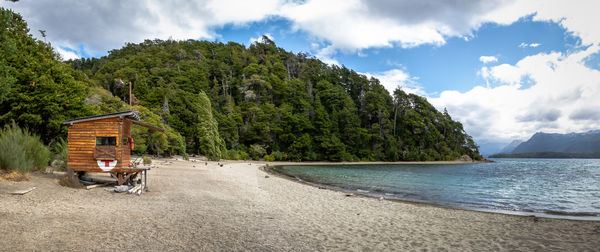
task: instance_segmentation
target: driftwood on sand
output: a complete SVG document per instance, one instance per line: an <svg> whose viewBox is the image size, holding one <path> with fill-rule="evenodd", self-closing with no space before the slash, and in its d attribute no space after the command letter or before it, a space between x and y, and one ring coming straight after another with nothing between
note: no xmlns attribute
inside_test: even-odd
<svg viewBox="0 0 600 252"><path fill-rule="evenodd" d="M32 187L27 189L15 191L10 193L10 194L17 195L23 195L30 192L35 189L36 189L36 187Z"/></svg>
<svg viewBox="0 0 600 252"><path fill-rule="evenodd" d="M98 187L103 187L109 185L109 184L113 184L114 182L112 183L96 184L86 186L85 188L88 190Z"/></svg>
<svg viewBox="0 0 600 252"><path fill-rule="evenodd" d="M128 194L137 193L140 189L141 191L141 184L139 184L131 188L127 191Z"/></svg>

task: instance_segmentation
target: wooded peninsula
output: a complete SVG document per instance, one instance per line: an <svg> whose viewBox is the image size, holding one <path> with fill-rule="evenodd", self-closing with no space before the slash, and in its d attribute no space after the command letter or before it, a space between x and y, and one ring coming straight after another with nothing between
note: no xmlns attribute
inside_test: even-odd
<svg viewBox="0 0 600 252"><path fill-rule="evenodd" d="M134 128L132 134L136 140L134 154L178 155L202 154L212 159L251 159L305 161L327 160L332 161L412 161L455 160L465 154L478 161L482 158L474 141L464 130L461 123L453 120L447 111L440 112L423 97L405 92L399 87L391 95L376 78L369 78L343 66L329 65L307 54L290 52L278 47L266 35L260 41L247 46L232 42L227 43L191 40L181 41L147 40L141 43L129 43L120 49L111 50L106 57L63 61L50 44L33 38L22 16L7 9L0 9L0 122L4 125L15 124L39 136L45 145L50 145L66 137L67 128L60 123L68 119L129 110L129 84L132 86L134 110L138 110L144 122L167 130L167 134L154 133L140 127Z"/></svg>

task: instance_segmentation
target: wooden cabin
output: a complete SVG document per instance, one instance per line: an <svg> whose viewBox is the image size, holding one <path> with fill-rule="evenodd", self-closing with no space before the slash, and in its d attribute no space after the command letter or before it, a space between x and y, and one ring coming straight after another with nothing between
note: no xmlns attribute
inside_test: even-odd
<svg viewBox="0 0 600 252"><path fill-rule="evenodd" d="M164 133L165 130L151 125L140 122L140 117L138 113L134 111L125 111L116 113L81 118L64 121L63 124L68 125L68 152L67 169L76 172L99 172L112 173L118 176L119 180L119 185L123 183L123 175L128 173L133 174L137 173L130 162L130 154L134 144L131 134L131 125L134 124Z"/></svg>

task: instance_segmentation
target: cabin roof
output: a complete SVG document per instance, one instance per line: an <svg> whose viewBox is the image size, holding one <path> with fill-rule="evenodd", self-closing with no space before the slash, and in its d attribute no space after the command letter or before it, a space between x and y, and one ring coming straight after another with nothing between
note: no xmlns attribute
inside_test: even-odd
<svg viewBox="0 0 600 252"><path fill-rule="evenodd" d="M91 121L110 118L121 117L126 117L134 121L139 121L140 117L138 113L130 110L131 111L125 111L107 114L94 116L85 117L68 120L63 121L63 124L73 125L73 124L82 122Z"/></svg>
<svg viewBox="0 0 600 252"><path fill-rule="evenodd" d="M166 132L164 129L147 124L140 121L138 121L132 120L132 123L140 126L148 128L154 130L159 131L163 133L167 133Z"/></svg>
<svg viewBox="0 0 600 252"><path fill-rule="evenodd" d="M72 125L76 123L80 123L82 122L98 120L118 117L131 119L132 123L154 130L166 133L164 129L140 122L140 115L136 111L128 110L130 111L125 111L107 114L102 115L92 116L67 120L61 122L66 125Z"/></svg>

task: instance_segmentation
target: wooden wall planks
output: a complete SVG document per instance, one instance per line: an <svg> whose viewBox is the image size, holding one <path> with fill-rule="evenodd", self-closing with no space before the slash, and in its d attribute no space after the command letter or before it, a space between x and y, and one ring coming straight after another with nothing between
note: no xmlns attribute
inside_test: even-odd
<svg viewBox="0 0 600 252"><path fill-rule="evenodd" d="M69 126L68 137L68 161L67 165L75 171L102 172L93 156L97 136L112 137L116 137L117 159L117 164L111 172L119 172L120 169L128 166L130 155L129 145L123 145L123 137L130 137L130 128L131 122L128 118L123 119L117 117L76 123Z"/></svg>

